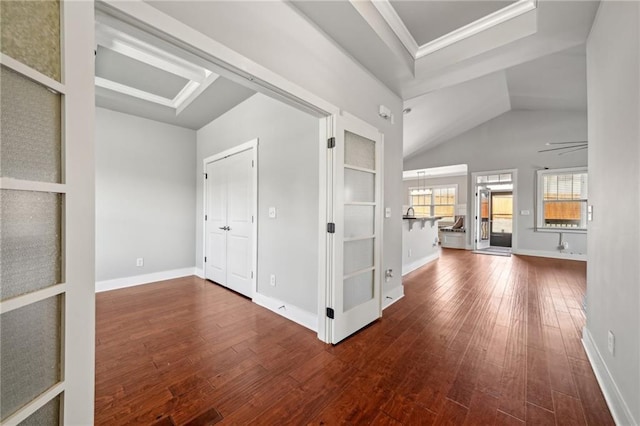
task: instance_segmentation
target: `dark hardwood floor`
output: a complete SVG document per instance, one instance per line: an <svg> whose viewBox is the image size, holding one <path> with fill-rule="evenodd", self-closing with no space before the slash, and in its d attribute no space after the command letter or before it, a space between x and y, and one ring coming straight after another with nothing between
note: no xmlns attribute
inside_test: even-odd
<svg viewBox="0 0 640 426"><path fill-rule="evenodd" d="M528 257L498 257L444 249L442 258L404 278L405 297L385 310L383 318L337 346L321 344L314 333L216 285L194 277L179 279L97 294L96 389L95 421L99 425L143 424L172 425L207 425L220 420L228 424L386 424L516 425L520 424L605 425L614 424L579 339L585 320L581 305L585 287L585 263Z"/></svg>

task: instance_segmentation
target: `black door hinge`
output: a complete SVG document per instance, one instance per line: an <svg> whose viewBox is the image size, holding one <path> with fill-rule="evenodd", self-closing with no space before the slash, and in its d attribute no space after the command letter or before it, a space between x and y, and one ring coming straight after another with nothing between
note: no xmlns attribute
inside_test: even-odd
<svg viewBox="0 0 640 426"><path fill-rule="evenodd" d="M207 260L207 257L204 257L204 261L206 264Z"/></svg>
<svg viewBox="0 0 640 426"><path fill-rule="evenodd" d="M327 307L326 310L326 316L331 319L334 319L335 315L334 314L334 309L332 308Z"/></svg>
<svg viewBox="0 0 640 426"><path fill-rule="evenodd" d="M335 137L331 137L329 138L328 139L328 147L329 149L334 148L336 144Z"/></svg>
<svg viewBox="0 0 640 426"><path fill-rule="evenodd" d="M208 174L207 173L203 174L205 175L205 179L208 179Z"/></svg>
<svg viewBox="0 0 640 426"><path fill-rule="evenodd" d="M327 232L330 233L335 233L335 223L328 223L327 226Z"/></svg>
<svg viewBox="0 0 640 426"><path fill-rule="evenodd" d="M205 214L204 220L207 221L208 216L206 215Z"/></svg>

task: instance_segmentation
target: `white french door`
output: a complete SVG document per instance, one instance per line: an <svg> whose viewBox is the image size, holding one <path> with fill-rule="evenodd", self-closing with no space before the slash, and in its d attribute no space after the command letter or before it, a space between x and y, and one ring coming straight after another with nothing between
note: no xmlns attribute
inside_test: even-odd
<svg viewBox="0 0 640 426"><path fill-rule="evenodd" d="M229 288L248 297L253 297L255 271L256 199L256 174L255 147L243 146L237 151L205 160L205 232L204 251L205 278Z"/></svg>
<svg viewBox="0 0 640 426"><path fill-rule="evenodd" d="M329 258L329 282L327 317L330 342L336 344L381 316L381 284L380 275L382 224L381 214L381 171L382 135L376 128L347 114L335 118L335 136L329 150L330 176L329 189L330 193L328 234Z"/></svg>
<svg viewBox="0 0 640 426"><path fill-rule="evenodd" d="M2 26L0 45L0 123L0 387L0 425L88 425L93 423L94 405L95 298L94 127L94 2L56 1L37 2L20 0L3 2L0 11Z"/></svg>

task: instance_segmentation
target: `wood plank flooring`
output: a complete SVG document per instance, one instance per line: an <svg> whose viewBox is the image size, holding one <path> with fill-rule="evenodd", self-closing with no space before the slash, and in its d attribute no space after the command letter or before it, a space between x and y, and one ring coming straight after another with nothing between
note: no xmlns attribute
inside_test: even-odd
<svg viewBox="0 0 640 426"><path fill-rule="evenodd" d="M405 297L385 310L383 318L337 346L325 345L312 332L210 282L190 277L97 294L95 422L99 425L143 424L192 426L214 424L245 424L281 425L285 424L474 425L613 425L613 421L579 339L585 320L581 305L585 287L585 263L519 256L505 257L478 255L465 251L444 249L441 258L404 278Z"/></svg>

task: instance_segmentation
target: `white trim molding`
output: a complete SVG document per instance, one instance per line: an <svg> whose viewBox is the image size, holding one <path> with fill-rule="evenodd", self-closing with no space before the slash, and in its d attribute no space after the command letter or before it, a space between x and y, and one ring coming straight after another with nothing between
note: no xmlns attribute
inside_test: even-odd
<svg viewBox="0 0 640 426"><path fill-rule="evenodd" d="M187 268L177 269L152 273L114 279L101 281L96 282L95 287L96 293L135 286L161 281L185 277L193 275L197 275L195 267L189 267Z"/></svg>
<svg viewBox="0 0 640 426"><path fill-rule="evenodd" d="M407 50L416 60L458 42L517 17L532 10L536 9L536 0L520 0L484 17L448 33L436 39L422 45L419 45L391 4L389 0L377 0L372 2L380 14L390 27Z"/></svg>
<svg viewBox="0 0 640 426"><path fill-rule="evenodd" d="M382 309L384 310L404 297L404 287L402 284L389 290L384 292L383 296L382 305Z"/></svg>
<svg viewBox="0 0 640 426"><path fill-rule="evenodd" d="M572 253L538 250L514 249L512 252L513 255L518 255L539 257L569 260L583 261L587 262L587 255L582 253Z"/></svg>
<svg viewBox="0 0 640 426"><path fill-rule="evenodd" d="M440 257L440 248L436 252L424 257L418 259L408 264L402 266L402 275L403 277L408 274L418 269L423 266L436 260Z"/></svg>
<svg viewBox="0 0 640 426"><path fill-rule="evenodd" d="M278 314L298 324L315 332L318 330L318 316L315 314L302 309L296 306L262 294L256 291L253 295L252 301L258 305Z"/></svg>
<svg viewBox="0 0 640 426"><path fill-rule="evenodd" d="M194 275L198 277L198 278L205 279L204 272L205 271L201 268L197 268L196 266L194 273Z"/></svg>
<svg viewBox="0 0 640 426"><path fill-rule="evenodd" d="M596 345L588 328L584 326L583 331L582 342L598 383L602 391L613 418L617 425L638 425L620 391Z"/></svg>

